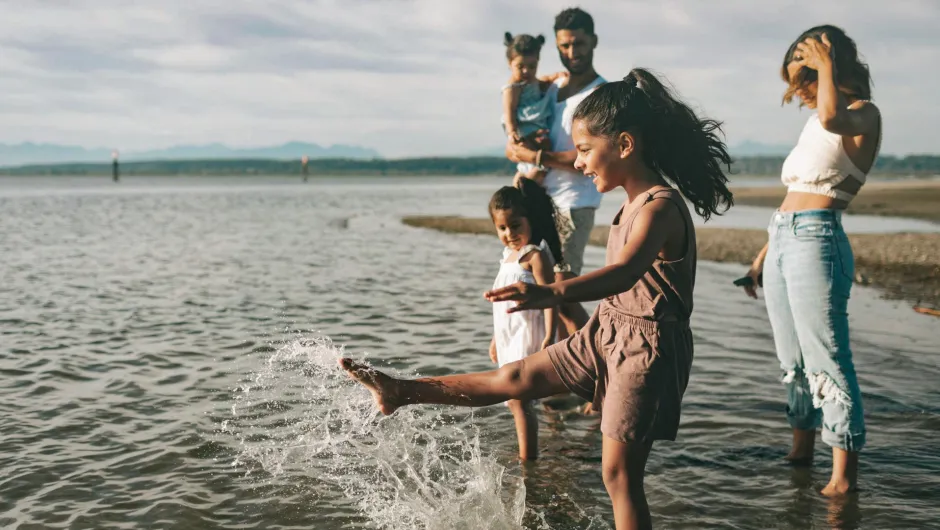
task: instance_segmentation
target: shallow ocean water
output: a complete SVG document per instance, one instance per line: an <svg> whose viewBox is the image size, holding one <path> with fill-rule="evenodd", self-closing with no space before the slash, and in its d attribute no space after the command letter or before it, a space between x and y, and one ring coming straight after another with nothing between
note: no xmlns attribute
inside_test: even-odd
<svg viewBox="0 0 940 530"><path fill-rule="evenodd" d="M600 476L600 436L596 417L541 413L542 460L523 466L517 463L511 419L504 406L470 410L415 407L381 419L366 394L333 366L340 349L401 374L433 375L490 368L486 348L491 331L491 309L480 295L494 278L501 246L495 237L444 234L402 226L397 219L407 214L485 215L486 200L502 179L346 179L300 183L283 179L128 179L115 186L102 178L3 179L0 183L0 436L0 527L7 528L520 528L608 528L610 507ZM699 266L694 323L696 358L677 443L658 443L648 465L647 492L658 528L928 528L940 526L940 328L937 319L912 312L905 302L884 301L871 289L855 287L850 308L853 346L866 406L869 440L862 457L862 491L849 501L829 501L815 493L828 479L829 455L818 443L816 468L796 469L781 465L790 438L783 410L785 396L762 301L752 301L730 285L740 267L703 262ZM845 223L853 231L936 230L938 225L911 221L855 218ZM715 225L762 227L769 210L739 207ZM596 221L606 225L623 196L606 197ZM588 268L602 264L602 249L588 249Z"/></svg>

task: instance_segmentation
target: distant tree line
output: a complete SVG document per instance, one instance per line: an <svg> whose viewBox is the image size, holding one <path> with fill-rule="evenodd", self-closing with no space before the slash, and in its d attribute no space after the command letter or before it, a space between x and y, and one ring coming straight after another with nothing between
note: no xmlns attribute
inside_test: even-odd
<svg viewBox="0 0 940 530"><path fill-rule="evenodd" d="M466 175L509 175L515 173L515 165L503 157L436 157L401 159L313 159L308 162L310 176L342 176L346 175L377 176L388 175L392 176L423 175L433 176ZM301 165L299 160L243 159L209 160L145 161L121 163L121 174L125 176L246 175L300 175ZM897 176L920 176L940 174L940 155L914 155L904 157L880 156L872 173ZM62 163L0 168L0 175L28 176L83 175L111 175L111 163ZM779 176L784 156L751 156L735 159L732 170L736 174L755 176Z"/></svg>

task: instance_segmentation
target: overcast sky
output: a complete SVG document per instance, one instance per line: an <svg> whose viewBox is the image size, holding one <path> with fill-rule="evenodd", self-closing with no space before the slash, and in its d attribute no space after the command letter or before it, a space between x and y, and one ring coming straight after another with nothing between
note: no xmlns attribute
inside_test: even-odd
<svg viewBox="0 0 940 530"><path fill-rule="evenodd" d="M469 153L501 145L499 88L507 78L502 32L544 33L549 38L539 70L548 73L562 68L550 41L554 14L572 3L546 0L373 0L311 1L103 0L35 1L0 0L0 143L37 141L132 150L217 141L236 146L271 145L291 140L364 145L391 157ZM803 30L820 23L840 24L854 39L873 70L875 98L885 118L884 153L940 153L940 2L932 0L752 1L713 1L635 2L602 0L576 3L594 15L600 42L595 58L597 70L609 80L619 79L634 66L647 66L665 75L687 99L711 116L724 121L730 145L749 140L772 144L793 144L809 111L779 105L784 86L777 73L788 44Z"/></svg>

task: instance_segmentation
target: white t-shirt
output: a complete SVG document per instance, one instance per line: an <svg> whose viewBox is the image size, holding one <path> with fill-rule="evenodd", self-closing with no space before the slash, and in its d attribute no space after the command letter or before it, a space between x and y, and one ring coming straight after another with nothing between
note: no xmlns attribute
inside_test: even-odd
<svg viewBox="0 0 940 530"><path fill-rule="evenodd" d="M543 182L546 189L558 208L570 210L580 208L598 208L601 201L601 193L597 191L592 179L579 172L550 168ZM595 80L563 101L557 101L558 91L565 78L561 78L550 87L546 96L555 101L553 120L550 130L550 137L553 152L571 151L575 148L571 136L573 114L577 106L596 88L607 81L598 76Z"/></svg>

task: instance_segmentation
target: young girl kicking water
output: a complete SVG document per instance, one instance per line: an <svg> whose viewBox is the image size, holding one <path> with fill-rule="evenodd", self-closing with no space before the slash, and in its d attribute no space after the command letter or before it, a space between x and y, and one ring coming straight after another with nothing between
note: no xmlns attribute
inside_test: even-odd
<svg viewBox="0 0 940 530"><path fill-rule="evenodd" d="M543 285L554 282L553 265L562 261L561 244L557 229L554 203L541 186L529 179L520 179L519 187L505 186L495 193L489 204L489 212L500 240L505 246L498 274L492 288L497 289L520 282ZM556 308L550 307L543 310L508 312L513 302L497 302L493 304L494 334L490 347L490 358L501 367L520 360L554 343ZM532 401L511 399L507 403L514 418L519 447L519 455L522 460L537 459L537 419Z"/></svg>
<svg viewBox="0 0 940 530"><path fill-rule="evenodd" d="M521 282L485 293L491 302L517 301L511 312L550 307L569 301L603 300L585 327L564 341L495 371L411 380L396 379L349 359L340 359L341 366L372 392L380 410L389 415L401 406L420 403L485 406L511 399L531 400L571 391L592 402L601 412L603 480L611 498L617 530L652 527L643 484L646 461L655 440L675 440L679 422L681 401L689 379L693 349L690 327L696 266L696 240L692 219L682 195L705 220L734 203L723 170L732 161L718 135L719 122L700 118L646 70L635 69L621 81L598 87L575 111L572 135L578 154L575 167L593 178L598 191L606 192L622 186L629 197L613 221L608 239L606 267L588 274L546 286Z"/></svg>

